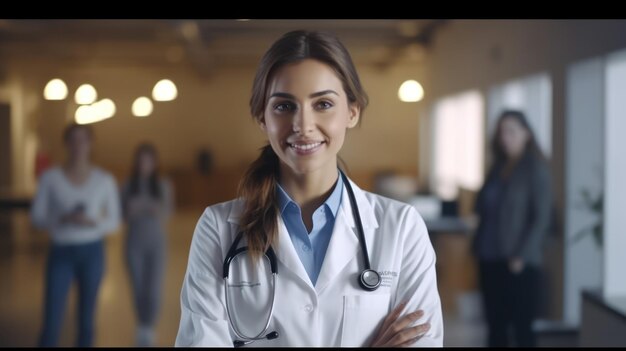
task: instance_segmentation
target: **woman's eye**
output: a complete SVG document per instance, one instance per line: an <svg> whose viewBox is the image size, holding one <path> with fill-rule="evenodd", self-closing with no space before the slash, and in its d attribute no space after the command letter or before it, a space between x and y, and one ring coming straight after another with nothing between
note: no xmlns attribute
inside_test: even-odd
<svg viewBox="0 0 626 351"><path fill-rule="evenodd" d="M330 102L326 101L321 101L317 103L318 110L319 109L325 110L330 108L334 105Z"/></svg>
<svg viewBox="0 0 626 351"><path fill-rule="evenodd" d="M277 104L274 106L274 110L280 112L289 112L295 110L295 105L290 103L279 103L281 104Z"/></svg>

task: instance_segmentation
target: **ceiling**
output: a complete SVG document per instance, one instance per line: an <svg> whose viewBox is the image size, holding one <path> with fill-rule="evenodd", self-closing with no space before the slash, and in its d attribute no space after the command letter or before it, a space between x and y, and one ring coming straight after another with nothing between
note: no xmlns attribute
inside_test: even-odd
<svg viewBox="0 0 626 351"><path fill-rule="evenodd" d="M396 60L409 59L418 60L424 56L438 29L448 22L441 20L0 20L0 57L7 59L43 59L52 61L145 64L165 65L170 64L188 64L201 74L209 74L212 69L221 64L241 64L256 62L271 43L283 33L296 29L324 30L334 32L350 50L355 61L373 63L383 66L391 64Z"/></svg>

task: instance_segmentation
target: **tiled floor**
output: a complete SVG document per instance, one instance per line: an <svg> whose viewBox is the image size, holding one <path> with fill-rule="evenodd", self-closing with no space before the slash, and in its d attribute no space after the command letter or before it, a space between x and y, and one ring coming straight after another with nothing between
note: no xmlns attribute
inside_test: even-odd
<svg viewBox="0 0 626 351"><path fill-rule="evenodd" d="M45 234L33 231L24 212L15 212L10 216L0 213L0 347L13 346L35 346L41 325L43 296L44 268L48 242ZM134 342L134 331L135 319L130 296L130 287L123 254L123 235L121 231L107 239L107 250L106 273L101 288L97 310L96 346L132 346ZM180 314L179 297L181 285L186 267L189 245L195 224L201 213L201 209L178 211L168 225L169 246L163 305L157 331L158 346L172 346L177 332ZM482 323L462 321L455 316L444 316L445 346L481 346L484 339L484 327ZM60 346L73 346L75 335L75 293L73 290L69 297L60 344Z"/></svg>

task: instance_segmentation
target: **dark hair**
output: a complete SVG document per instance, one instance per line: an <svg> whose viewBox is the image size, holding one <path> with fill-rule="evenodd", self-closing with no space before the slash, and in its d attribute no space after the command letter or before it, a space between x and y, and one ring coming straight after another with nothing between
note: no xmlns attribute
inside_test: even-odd
<svg viewBox="0 0 626 351"><path fill-rule="evenodd" d="M64 129L63 133L62 138L64 142L68 142L72 134L73 133L78 130L85 130L91 139L93 138L93 132L90 126L88 125L80 124L76 123L72 123L68 125Z"/></svg>
<svg viewBox="0 0 626 351"><path fill-rule="evenodd" d="M524 151L522 156L523 158L530 157L536 160L546 160L537 142L533 131L524 113L518 110L504 110L499 116L491 144L492 154L494 158L492 162L494 166L503 164L507 160L507 156L501 144L501 126L504 120L509 118L517 121L527 132L529 137Z"/></svg>
<svg viewBox="0 0 626 351"><path fill-rule="evenodd" d="M139 165L140 159L143 154L148 154L155 160L155 166L153 172L148 177L148 189L151 196L157 199L161 197L161 189L159 185L159 171L158 154L154 145L148 142L144 142L139 144L135 152L133 161L131 177L129 183L129 195L134 195L139 193L139 180L140 182Z"/></svg>
<svg viewBox="0 0 626 351"><path fill-rule="evenodd" d="M274 43L262 57L253 82L250 110L253 118L259 120L263 117L267 101L267 90L275 72L282 66L308 59L314 59L330 66L341 81L349 103L357 105L362 113L368 103L368 98L363 88L349 53L340 41L332 34L323 32L298 30L286 33ZM278 208L276 197L276 186L278 179L279 159L269 144L261 149L261 155L252 163L242 179L238 191L244 202L244 208L240 223L241 229L246 237L250 253L253 258L259 258L277 238L278 232L277 224Z"/></svg>

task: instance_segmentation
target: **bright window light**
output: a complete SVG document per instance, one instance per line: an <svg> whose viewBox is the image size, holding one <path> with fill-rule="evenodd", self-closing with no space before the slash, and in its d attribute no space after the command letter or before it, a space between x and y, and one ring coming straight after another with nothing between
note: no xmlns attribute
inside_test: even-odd
<svg viewBox="0 0 626 351"><path fill-rule="evenodd" d="M456 198L460 187L470 190L478 190L482 184L483 178L483 165L484 153L483 149L484 131L484 104L482 94L478 91L469 91L464 93L441 99L434 105L433 116L434 139L432 176L434 191L439 197L445 200L452 200Z"/></svg>

